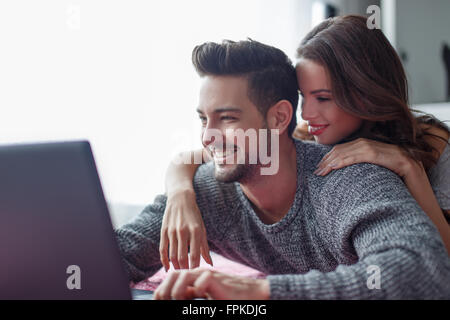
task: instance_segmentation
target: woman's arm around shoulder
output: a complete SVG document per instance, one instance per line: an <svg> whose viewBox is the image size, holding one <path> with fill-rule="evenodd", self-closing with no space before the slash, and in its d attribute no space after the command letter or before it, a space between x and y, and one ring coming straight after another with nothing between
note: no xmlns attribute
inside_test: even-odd
<svg viewBox="0 0 450 320"><path fill-rule="evenodd" d="M209 249L206 235L206 231L199 208L197 206L195 193L192 181L195 173L201 163L209 161L210 157L204 149L180 154L170 164L166 174L166 185L167 203L161 227L160 254L161 262L167 271L170 267L170 260L175 269L197 268L200 263L200 254L204 258L206 262L212 265L212 260L209 254Z"/></svg>

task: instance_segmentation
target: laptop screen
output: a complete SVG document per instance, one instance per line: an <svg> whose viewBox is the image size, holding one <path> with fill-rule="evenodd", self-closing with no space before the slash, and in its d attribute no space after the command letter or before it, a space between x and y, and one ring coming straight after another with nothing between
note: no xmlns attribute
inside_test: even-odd
<svg viewBox="0 0 450 320"><path fill-rule="evenodd" d="M114 235L112 225L89 143L85 141L77 142L47 143L24 145L0 146L0 260L0 298L5 299L130 299L131 295L127 279Z"/></svg>

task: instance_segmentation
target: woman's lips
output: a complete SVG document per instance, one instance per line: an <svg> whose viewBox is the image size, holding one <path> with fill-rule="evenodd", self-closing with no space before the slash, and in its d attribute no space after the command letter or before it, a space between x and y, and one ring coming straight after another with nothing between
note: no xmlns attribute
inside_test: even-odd
<svg viewBox="0 0 450 320"><path fill-rule="evenodd" d="M315 126L309 125L308 130L309 133L313 135L317 136L323 133L329 125L313 125Z"/></svg>

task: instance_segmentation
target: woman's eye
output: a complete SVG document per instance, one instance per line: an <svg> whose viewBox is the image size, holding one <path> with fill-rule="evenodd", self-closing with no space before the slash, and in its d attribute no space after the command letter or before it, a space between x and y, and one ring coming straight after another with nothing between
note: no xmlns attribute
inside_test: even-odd
<svg viewBox="0 0 450 320"><path fill-rule="evenodd" d="M322 97L317 97L317 100L320 102L330 101L331 99L330 98Z"/></svg>

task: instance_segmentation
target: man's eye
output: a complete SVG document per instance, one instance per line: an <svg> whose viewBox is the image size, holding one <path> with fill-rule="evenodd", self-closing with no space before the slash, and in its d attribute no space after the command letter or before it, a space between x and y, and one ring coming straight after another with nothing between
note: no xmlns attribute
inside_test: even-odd
<svg viewBox="0 0 450 320"><path fill-rule="evenodd" d="M206 123L206 117L199 117L200 121L201 119L202 124Z"/></svg>
<svg viewBox="0 0 450 320"><path fill-rule="evenodd" d="M223 116L222 115L221 120L236 120L236 118L235 117L227 116Z"/></svg>
<svg viewBox="0 0 450 320"><path fill-rule="evenodd" d="M319 102L330 101L331 99L330 98L322 97L317 97L317 99Z"/></svg>

